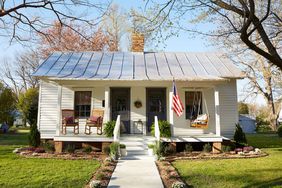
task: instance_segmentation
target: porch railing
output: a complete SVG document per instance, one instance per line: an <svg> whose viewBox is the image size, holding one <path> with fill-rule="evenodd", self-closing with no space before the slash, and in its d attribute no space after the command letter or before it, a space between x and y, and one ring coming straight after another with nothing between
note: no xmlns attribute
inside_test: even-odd
<svg viewBox="0 0 282 188"><path fill-rule="evenodd" d="M114 142L119 142L120 134L120 115L118 115L117 118L114 129L113 136Z"/></svg>
<svg viewBox="0 0 282 188"><path fill-rule="evenodd" d="M155 137L158 142L160 139L160 131L159 127L158 118L156 115L154 118L154 122L155 128L154 126L155 132Z"/></svg>

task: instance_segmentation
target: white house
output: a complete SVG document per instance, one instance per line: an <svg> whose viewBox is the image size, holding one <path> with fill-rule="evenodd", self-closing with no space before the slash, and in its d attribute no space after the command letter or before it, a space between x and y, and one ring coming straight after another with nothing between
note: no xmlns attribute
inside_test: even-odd
<svg viewBox="0 0 282 188"><path fill-rule="evenodd" d="M105 112L103 121L116 120L120 114L121 132L125 134L139 134L149 135L155 115L160 119L169 121L172 126L172 137L166 141L177 142L207 142L220 143L224 139L233 137L235 124L238 120L236 79L241 79L243 75L223 54L215 53L163 52L54 52L35 71L34 75L40 78L39 110L38 115L38 125L42 139L51 139L60 144L65 141L84 142L110 142L114 140L98 134L84 135L85 119L90 116L91 110L103 108ZM63 135L60 130L62 125L61 114L61 109L74 109L79 120L79 135L74 135L71 129L67 130L67 134ZM184 105L184 114L178 118L172 109L172 82L174 78L179 95ZM191 127L191 117L201 113L209 114L208 126L203 127ZM141 102L141 107L135 105L136 100ZM82 98L89 98L81 103Z"/></svg>

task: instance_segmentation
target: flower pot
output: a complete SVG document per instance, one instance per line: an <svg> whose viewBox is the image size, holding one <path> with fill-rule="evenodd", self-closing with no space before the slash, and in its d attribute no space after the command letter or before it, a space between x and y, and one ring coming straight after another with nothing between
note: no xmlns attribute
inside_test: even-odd
<svg viewBox="0 0 282 188"><path fill-rule="evenodd" d="M154 155L153 150L154 149L149 148L148 150L148 154L149 156L153 156Z"/></svg>
<svg viewBox="0 0 282 188"><path fill-rule="evenodd" d="M123 157L127 155L127 152L125 148L121 148L123 149L120 149L121 155Z"/></svg>

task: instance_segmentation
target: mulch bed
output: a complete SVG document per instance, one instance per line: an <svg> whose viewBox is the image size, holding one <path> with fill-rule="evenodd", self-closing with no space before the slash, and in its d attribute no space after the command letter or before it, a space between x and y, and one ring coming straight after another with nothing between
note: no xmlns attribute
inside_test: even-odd
<svg viewBox="0 0 282 188"><path fill-rule="evenodd" d="M177 171L169 161L156 161L156 164L158 168L162 181L164 185L164 187L169 188L171 188L173 184L173 183L178 182L182 182L187 185L188 188L190 186L185 183L187 182L182 181L181 177L180 176Z"/></svg>
<svg viewBox="0 0 282 188"><path fill-rule="evenodd" d="M46 152L38 153L33 150L35 149L27 148L22 148L17 154L23 157L28 158L34 158L51 159L55 159L76 160L97 160L99 161L101 165L99 169L93 173L92 177L91 178L85 186L85 188L90 188L90 182L93 180L98 180L100 183L101 187L107 187L107 186L114 171L117 163L117 161L112 160L106 155L100 152L95 152L93 151L89 153L86 153L79 150L74 152L75 153L58 153L60 154L50 152Z"/></svg>
<svg viewBox="0 0 282 188"><path fill-rule="evenodd" d="M251 158L255 158L268 156L268 154L264 152L262 152L258 154L253 154L245 153L244 155L240 155L235 153L229 152L231 153L218 153L218 154L199 152L190 152L192 153L185 152L181 152L167 157L165 158L166 160L171 162L177 160L195 160L214 159L234 159Z"/></svg>

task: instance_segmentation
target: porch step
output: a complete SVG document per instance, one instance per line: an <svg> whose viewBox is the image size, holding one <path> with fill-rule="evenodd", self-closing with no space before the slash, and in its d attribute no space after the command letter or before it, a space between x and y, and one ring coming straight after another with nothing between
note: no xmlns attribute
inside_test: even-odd
<svg viewBox="0 0 282 188"><path fill-rule="evenodd" d="M131 136L124 136L120 137L120 142L121 144L125 144L126 146L127 153L127 157L144 156L148 155L148 144L154 143L154 137L148 136L139 136L132 135L134 136L129 135Z"/></svg>

